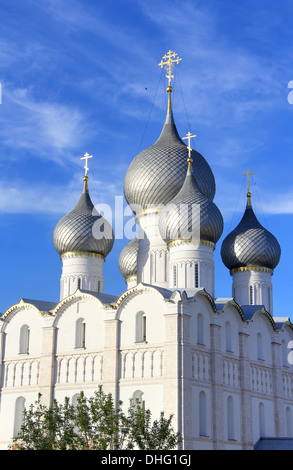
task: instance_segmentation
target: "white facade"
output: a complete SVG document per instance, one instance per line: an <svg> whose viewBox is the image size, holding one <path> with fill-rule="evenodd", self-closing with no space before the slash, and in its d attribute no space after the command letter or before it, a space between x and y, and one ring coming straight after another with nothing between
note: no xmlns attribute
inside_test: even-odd
<svg viewBox="0 0 293 470"><path fill-rule="evenodd" d="M127 407L130 398L139 392L147 407L152 410L154 419L163 409L167 415L174 414L173 426L183 434L183 449L251 449L260 436L292 436L293 422L293 367L288 361L288 344L293 338L291 324L283 319L280 325L265 310L257 307L242 308L232 299L213 299L204 289L169 290L140 283L116 299L103 294L93 294L79 290L55 305L25 300L10 308L1 319L1 331L2 371L0 433L1 448L5 449L18 429L23 408L36 400L39 392L47 406L55 398L61 401L67 396L72 398L82 390L90 396L101 383L106 393L111 392L116 400L121 399Z"/></svg>

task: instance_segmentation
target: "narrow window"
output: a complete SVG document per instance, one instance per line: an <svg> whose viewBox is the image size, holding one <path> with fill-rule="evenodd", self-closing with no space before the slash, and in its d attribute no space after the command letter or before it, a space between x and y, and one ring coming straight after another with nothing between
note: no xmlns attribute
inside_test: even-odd
<svg viewBox="0 0 293 470"><path fill-rule="evenodd" d="M146 341L146 317L144 314L142 317L142 340L145 341Z"/></svg>
<svg viewBox="0 0 293 470"><path fill-rule="evenodd" d="M84 320L84 319L81 318L76 321L76 340L75 347L78 348L85 348L86 344L86 324Z"/></svg>
<svg viewBox="0 0 293 470"><path fill-rule="evenodd" d="M15 438L20 431L20 430L23 423L23 414L25 406L25 398L23 397L19 397L16 399L15 406L14 425L13 435Z"/></svg>
<svg viewBox="0 0 293 470"><path fill-rule="evenodd" d="M140 405L143 410L145 410L145 400L144 402L143 397L144 393L140 390L136 390L133 394L132 399L132 403L135 405Z"/></svg>
<svg viewBox="0 0 293 470"><path fill-rule="evenodd" d="M81 289L81 278L78 278L78 283L77 288L80 289Z"/></svg>
<svg viewBox="0 0 293 470"><path fill-rule="evenodd" d="M145 312L138 312L136 315L136 337L135 341L138 342L146 341L146 315L143 313Z"/></svg>
<svg viewBox="0 0 293 470"><path fill-rule="evenodd" d="M175 266L173 266L173 286L176 287L177 285L177 267Z"/></svg>
<svg viewBox="0 0 293 470"><path fill-rule="evenodd" d="M253 287L251 284L249 288L250 299L249 302L250 300L250 305L253 305L254 301L253 291Z"/></svg>
<svg viewBox="0 0 293 470"><path fill-rule="evenodd" d="M231 330L231 326L230 322L226 322L225 326L226 340L226 351L232 351L232 339Z"/></svg>
<svg viewBox="0 0 293 470"><path fill-rule="evenodd" d="M195 288L198 288L199 286L199 267L197 263L195 266Z"/></svg>
<svg viewBox="0 0 293 470"><path fill-rule="evenodd" d="M204 343L204 323L203 316L200 312L197 317L197 343L203 345Z"/></svg>
<svg viewBox="0 0 293 470"><path fill-rule="evenodd" d="M259 429L260 437L265 437L265 418L264 405L265 404L261 403L259 405Z"/></svg>
<svg viewBox="0 0 293 470"><path fill-rule="evenodd" d="M98 284L98 294L100 292L100 288L101 282L99 279Z"/></svg>
<svg viewBox="0 0 293 470"><path fill-rule="evenodd" d="M291 409L292 408L288 407L286 409L286 421L287 437L292 437L292 422Z"/></svg>
<svg viewBox="0 0 293 470"><path fill-rule="evenodd" d="M228 440L233 440L235 439L234 432L234 407L233 398L230 396L229 395L227 402L227 415L228 435Z"/></svg>
<svg viewBox="0 0 293 470"><path fill-rule="evenodd" d="M30 330L28 326L27 325L23 325L21 328L20 333L19 352L21 354L29 354L30 338Z"/></svg>
<svg viewBox="0 0 293 470"><path fill-rule="evenodd" d="M202 436L207 436L207 428L206 403L206 396L205 392L201 391L199 395L199 435Z"/></svg>
<svg viewBox="0 0 293 470"><path fill-rule="evenodd" d="M258 333L257 336L257 358L262 360L264 359L263 354L263 350L262 337L261 333Z"/></svg>

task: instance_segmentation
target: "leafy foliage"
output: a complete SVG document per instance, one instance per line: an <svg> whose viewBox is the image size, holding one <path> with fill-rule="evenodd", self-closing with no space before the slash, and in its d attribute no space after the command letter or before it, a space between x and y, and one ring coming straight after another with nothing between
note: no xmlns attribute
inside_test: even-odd
<svg viewBox="0 0 293 470"><path fill-rule="evenodd" d="M153 422L150 410L144 410L138 401L131 402L126 416L122 410L122 401L116 408L111 394L105 394L100 386L93 396L88 398L81 392L75 406L71 404L69 398L65 398L64 404L60 404L54 399L53 406L48 408L41 403L41 393L37 401L24 411L23 422L19 433L13 440L14 444L23 450L155 450L174 449L181 442L180 433L175 433L171 425L172 415L168 418L164 418L164 413L160 414L160 419Z"/></svg>

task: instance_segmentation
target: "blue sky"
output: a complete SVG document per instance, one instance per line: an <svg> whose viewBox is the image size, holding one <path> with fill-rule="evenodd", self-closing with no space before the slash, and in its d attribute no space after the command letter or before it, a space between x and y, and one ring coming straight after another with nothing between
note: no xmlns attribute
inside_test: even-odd
<svg viewBox="0 0 293 470"><path fill-rule="evenodd" d="M192 145L207 159L215 176L217 188L215 201L224 216L225 225L224 232L215 252L217 297L231 297L231 278L220 257L221 242L240 220L246 204L245 170L249 169L254 172L252 191L255 211L261 223L277 237L282 249L282 258L273 276L274 296L274 315L293 317L290 299L291 287L293 212L292 158L293 140L293 105L288 102L288 84L293 78L292 46L293 42L292 22L293 6L292 1L246 0L239 2L227 0L155 0L13 0L8 2L1 0L0 5L0 78L2 93L0 109L0 222L1 252L0 313L24 297L58 302L61 263L52 243L52 234L57 221L74 206L82 189L83 165L80 158L86 151L95 156L90 162L90 191L93 202L114 205L115 196L123 195L123 179L129 165L138 152L151 145L158 138L165 118L166 106L166 85L158 64L168 49L175 50L182 59L176 71L173 99L175 121L180 135L184 136L190 130L198 136ZM105 292L119 295L126 287L118 269L118 256L127 240L117 239L105 265Z"/></svg>

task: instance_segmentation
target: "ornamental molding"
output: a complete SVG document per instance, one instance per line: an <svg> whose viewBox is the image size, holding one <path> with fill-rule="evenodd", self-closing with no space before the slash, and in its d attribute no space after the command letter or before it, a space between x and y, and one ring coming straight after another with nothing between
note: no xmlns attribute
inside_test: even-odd
<svg viewBox="0 0 293 470"><path fill-rule="evenodd" d="M172 241L167 244L168 249L175 247L180 245L193 243L194 244L208 246L213 248L213 250L214 250L216 246L214 242L203 240L196 240L192 239L186 240L177 239Z"/></svg>
<svg viewBox="0 0 293 470"><path fill-rule="evenodd" d="M164 298L162 294L154 287L149 285L145 285L140 282L136 286L125 291L117 300L113 305L113 308L117 308L125 299L134 294L141 294L145 292L149 292L153 293L157 295L162 299L164 300Z"/></svg>
<svg viewBox="0 0 293 470"><path fill-rule="evenodd" d="M65 298L61 301L58 304L52 312L52 316L56 316L60 309L66 305L82 299L88 299L93 300L98 303L101 308L106 309L104 305L95 295L88 293L83 292L78 289L77 288L76 292Z"/></svg>
<svg viewBox="0 0 293 470"><path fill-rule="evenodd" d="M105 262L106 257L103 255L98 253L90 252L66 252L60 256L61 261L64 261L65 259L77 257L89 257L100 258L104 260Z"/></svg>
<svg viewBox="0 0 293 470"><path fill-rule="evenodd" d="M52 314L49 312L43 312L39 310L36 306L30 303L26 302L25 303L23 299L21 299L18 303L8 308L4 313L0 319L4 320L10 315L14 312L15 314L17 311L26 310L33 310L41 316L45 317Z"/></svg>
<svg viewBox="0 0 293 470"><path fill-rule="evenodd" d="M242 266L244 267L235 268L231 269L230 272L232 274L236 272L249 271L258 271L267 272L271 274L273 274L273 270L269 268L265 267L257 266Z"/></svg>

